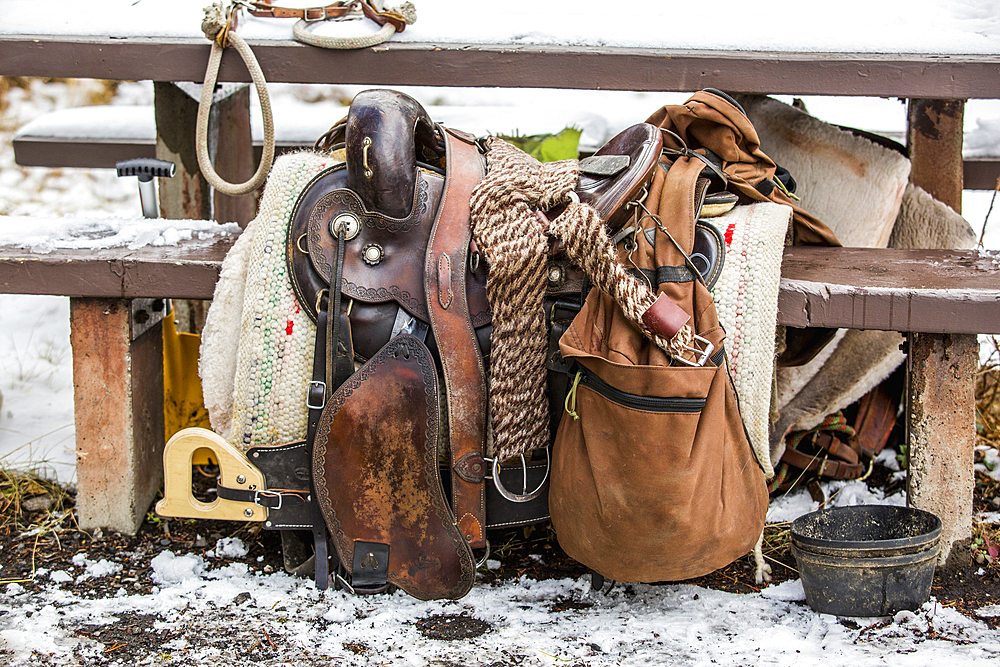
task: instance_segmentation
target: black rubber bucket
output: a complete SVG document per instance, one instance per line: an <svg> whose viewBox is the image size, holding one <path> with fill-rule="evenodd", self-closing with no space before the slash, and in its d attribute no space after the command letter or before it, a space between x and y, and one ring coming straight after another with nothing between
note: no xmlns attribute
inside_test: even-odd
<svg viewBox="0 0 1000 667"><path fill-rule="evenodd" d="M864 505L821 510L799 517L791 525L792 549L809 606L819 612L845 616L869 617L890 615L902 610L915 610L928 600L939 548L941 520L932 513L908 507Z"/></svg>

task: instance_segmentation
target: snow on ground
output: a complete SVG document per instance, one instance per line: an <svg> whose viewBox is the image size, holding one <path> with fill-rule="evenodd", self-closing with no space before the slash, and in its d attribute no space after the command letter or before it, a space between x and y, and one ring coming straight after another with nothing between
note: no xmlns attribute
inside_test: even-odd
<svg viewBox="0 0 1000 667"><path fill-rule="evenodd" d="M256 575L241 563L215 567L212 556L242 557L244 546L231 540L218 542L205 556L163 551L151 561L159 587L148 595L130 595L124 586L115 597L89 600L75 596L66 584L114 573L121 564L78 557L71 571L38 569L34 576L47 581L44 593L31 593L15 582L0 582L0 648L11 666L33 664L32 651L50 655L54 665L98 658L102 647L65 629L64 622L113 623L120 614L155 614L157 628L212 635L247 636L246 646L276 636L299 648L274 656L266 664L425 665L556 664L613 665L854 665L995 665L1000 658L1000 633L931 601L915 613L903 612L891 618L844 620L810 611L798 580L764 588L760 594L736 595L684 585L620 585L605 593L590 590L589 580L516 581L496 586L480 585L458 602L421 602L401 594L360 598L333 591L319 592L311 582L282 574ZM68 301L62 298L0 295L0 392L0 466L34 468L68 483L74 479L71 357L68 342ZM111 171L22 169L15 166L9 140L15 127L52 108L91 102L98 89L92 83L71 82L34 86L28 96L15 89L8 94L9 107L0 114L0 215L107 217L94 234L122 235L124 244L140 242L112 218L140 215L134 179L117 179ZM678 97L642 93L586 93L578 91L469 91L409 89L416 97L448 105L526 105L541 96L547 105L606 110L601 119L606 137ZM858 125L867 117L881 130L900 131L906 115L895 101L806 98L810 110L833 122ZM492 629L476 639L448 643L424 638L413 623L432 614L466 614L490 623ZM904 503L901 494L885 499L860 481L827 485L833 504ZM189 645L179 638L164 647L183 652L185 664L243 664L245 658L228 654L211 644ZM788 521L817 507L804 490L772 502L769 522ZM297 107L310 95L351 98L352 89L277 87L278 106ZM966 192L963 207L974 227L980 230L993 193ZM150 104L150 86L122 83L112 104ZM976 113L1000 118L995 102L970 102L966 127L982 126ZM986 247L1000 248L1000 226L994 213ZM535 132L550 128L489 128L490 132ZM369 647L362 655L344 649L354 643ZM142 242L164 239L164 228Z"/></svg>
<svg viewBox="0 0 1000 667"><path fill-rule="evenodd" d="M422 602L400 593L361 598L334 591L318 592L311 583L284 574L258 575L239 563L214 568L199 555L162 552L153 559L154 578L160 587L149 595L120 595L82 602L61 585L78 573L52 573L45 594L35 595L13 582L0 595L0 611L6 611L0 631L0 646L15 653L11 665L32 664L27 657L31 650L50 655L53 665L100 659L103 646L70 634L60 623L113 623L119 615L133 613L157 616L154 628L192 637L211 627L248 647L260 642L268 665L510 665L725 665L868 666L995 665L1000 658L1000 634L932 600L915 612L899 612L895 617L847 620L812 612L803 602L802 586L796 580L767 588L761 594L738 595L686 585L619 585L604 593L591 591L589 580L520 580L496 586L477 585L467 597L455 602ZM182 637L161 646L184 664L239 665L255 657L234 655L216 634L206 643L191 643ZM458 641L430 640L421 635L416 622L435 614L464 615L489 623L490 629L480 637ZM95 564L85 562L75 570L97 571ZM267 652L267 641L277 642L283 648Z"/></svg>

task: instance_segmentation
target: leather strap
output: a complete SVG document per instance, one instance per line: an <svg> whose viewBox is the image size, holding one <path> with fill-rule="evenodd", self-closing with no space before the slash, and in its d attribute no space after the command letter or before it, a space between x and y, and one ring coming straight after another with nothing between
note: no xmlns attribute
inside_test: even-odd
<svg viewBox="0 0 1000 667"><path fill-rule="evenodd" d="M845 461L850 464L856 464L861 461L860 450L852 439L846 443L827 432L820 432L814 440L815 445L830 453L833 456Z"/></svg>
<svg viewBox="0 0 1000 667"><path fill-rule="evenodd" d="M292 500L303 503L308 502L306 498L310 495L308 491L283 489L275 489L257 490L229 488L219 485L216 489L217 496L222 499L238 502L245 502L268 508L279 508L287 501Z"/></svg>
<svg viewBox="0 0 1000 667"><path fill-rule="evenodd" d="M338 1L322 7L298 8L281 7L273 5L267 0L260 0L251 3L247 11L255 17L272 18L297 18L310 22L342 17L359 10L359 3L355 0L350 2Z"/></svg>
<svg viewBox="0 0 1000 667"><path fill-rule="evenodd" d="M856 444L865 456L873 458L879 454L885 447L895 424L898 403L898 399L890 395L885 382L872 390L860 399L858 411L855 423L856 439Z"/></svg>
<svg viewBox="0 0 1000 667"><path fill-rule="evenodd" d="M789 447L782 456L782 461L797 468L835 479L857 479L865 473L865 466L861 463L852 464L845 461L832 460L825 454L808 455Z"/></svg>
<svg viewBox="0 0 1000 667"><path fill-rule="evenodd" d="M392 24L397 33L403 31L407 24L406 19L401 15L391 11L379 10L369 2L365 0L340 0L324 6L305 8L282 7L271 4L269 0L259 0L251 3L247 10L252 16L266 18L296 18L309 22L321 21L333 18L343 18L359 12L379 25Z"/></svg>
<svg viewBox="0 0 1000 667"><path fill-rule="evenodd" d="M486 394L485 371L470 316L465 287L471 229L470 224L470 200L473 188L483 179L482 159L476 145L446 129L444 133L447 153L446 183L428 245L425 266L424 280L431 323L440 356L446 389L451 456L453 508L460 529L471 548L485 548L485 501L483 480L485 476Z"/></svg>

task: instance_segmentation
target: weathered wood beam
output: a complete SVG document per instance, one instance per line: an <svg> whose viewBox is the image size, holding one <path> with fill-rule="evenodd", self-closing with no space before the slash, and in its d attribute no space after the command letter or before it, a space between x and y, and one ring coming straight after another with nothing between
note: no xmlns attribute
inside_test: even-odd
<svg viewBox="0 0 1000 667"><path fill-rule="evenodd" d="M978 338L973 334L911 333L908 337L907 429L909 449L908 504L937 514L943 522L939 563L945 564L953 553L958 558L968 557L967 547L972 535L974 478L975 412L974 380L978 364ZM960 213L963 185L962 156L964 100L911 99L909 103L907 143L912 165L911 181Z"/></svg>
<svg viewBox="0 0 1000 667"><path fill-rule="evenodd" d="M250 179L256 169L257 163L251 133L250 110L250 87L246 84L227 84L216 94L210 115L210 132L214 137L214 150L210 151L216 173L229 183L242 183ZM244 229L256 214L258 192L234 197L213 190L213 219L222 222L238 222Z"/></svg>
<svg viewBox="0 0 1000 667"><path fill-rule="evenodd" d="M539 87L604 90L693 91L707 87L745 93L883 96L938 98L1000 98L1000 55L965 55L731 51L529 45L389 42L374 48L354 50L316 49L291 40L252 40L251 45L268 81L279 82L384 85ZM115 38L14 35L0 37L0 72L14 72L24 76L86 77L127 80L148 79L154 69L157 79L167 81L203 81L210 46L204 38ZM239 56L228 48L219 73L220 81L249 82L247 70Z"/></svg>
<svg viewBox="0 0 1000 667"><path fill-rule="evenodd" d="M256 208L255 194L232 197L213 191L202 173L197 159L196 128L201 86L195 84L154 82L154 111L156 127L156 158L173 161L178 167L173 178L159 178L160 215L169 219L213 219L224 222L237 222L244 226L253 218ZM245 84L224 84L214 92L207 136L209 154L220 177L231 182L244 182L254 171L249 108L249 86ZM201 331L207 314L207 302L189 300L176 302L174 310L180 331L196 333Z"/></svg>
<svg viewBox="0 0 1000 667"><path fill-rule="evenodd" d="M796 327L858 328L960 333L1000 333L1000 254L958 250L917 250L789 247L785 248L779 297L778 323ZM124 298L212 298L224 257L235 239L229 236L204 240L192 239L171 247L150 246L130 251L119 249L87 250L63 250L35 255L21 248L0 245L0 293L43 294Z"/></svg>

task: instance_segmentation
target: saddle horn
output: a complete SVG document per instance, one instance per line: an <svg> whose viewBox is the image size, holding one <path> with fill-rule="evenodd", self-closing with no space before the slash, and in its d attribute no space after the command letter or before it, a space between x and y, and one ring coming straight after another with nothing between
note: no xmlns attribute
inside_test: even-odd
<svg viewBox="0 0 1000 667"><path fill-rule="evenodd" d="M357 194L368 210L395 218L405 218L410 215L417 175L417 146L434 151L437 142L433 121L419 103L407 95L396 91L376 89L359 93L352 102L346 128L347 187Z"/></svg>

